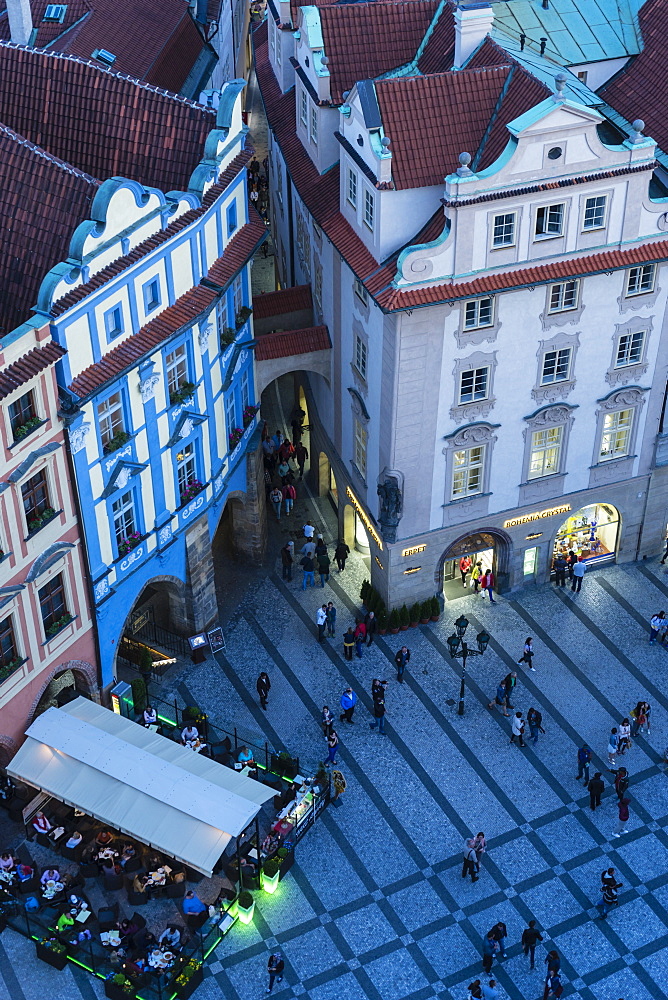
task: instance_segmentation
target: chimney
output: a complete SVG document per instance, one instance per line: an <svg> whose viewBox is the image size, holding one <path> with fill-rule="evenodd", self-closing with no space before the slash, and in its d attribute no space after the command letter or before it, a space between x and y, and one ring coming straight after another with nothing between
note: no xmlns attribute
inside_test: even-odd
<svg viewBox="0 0 668 1000"><path fill-rule="evenodd" d="M6 0L6 4L10 28L10 34L11 42L21 45L28 45L32 34L33 28L30 4L29 0Z"/></svg>
<svg viewBox="0 0 668 1000"><path fill-rule="evenodd" d="M460 69L491 30L493 25L494 17L491 5L486 2L476 2L476 0L460 0L455 11L455 50L454 69Z"/></svg>

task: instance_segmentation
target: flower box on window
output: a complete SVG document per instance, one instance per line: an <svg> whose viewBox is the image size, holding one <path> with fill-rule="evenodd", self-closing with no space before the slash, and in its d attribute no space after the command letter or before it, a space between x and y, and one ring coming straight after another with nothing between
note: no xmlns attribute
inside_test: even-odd
<svg viewBox="0 0 668 1000"><path fill-rule="evenodd" d="M25 662L25 658L17 657L12 660L4 666L0 667L0 684L6 679Z"/></svg>
<svg viewBox="0 0 668 1000"><path fill-rule="evenodd" d="M253 420L260 407L257 405L248 405L244 408L243 415L243 425L245 429Z"/></svg>
<svg viewBox="0 0 668 1000"><path fill-rule="evenodd" d="M179 404L184 402L192 397L196 388L195 384L190 382L184 382L178 389L170 392L169 396L171 404Z"/></svg>
<svg viewBox="0 0 668 1000"><path fill-rule="evenodd" d="M235 320L237 328L238 329L245 323L252 313L252 308L247 306L243 306L236 315Z"/></svg>
<svg viewBox="0 0 668 1000"><path fill-rule="evenodd" d="M144 536L137 532L135 532L123 538L118 544L118 551L120 556L124 556L137 546L142 541Z"/></svg>
<svg viewBox="0 0 668 1000"><path fill-rule="evenodd" d="M229 435L229 446L230 450L234 450L240 441L242 437L244 432L242 428L234 428Z"/></svg>
<svg viewBox="0 0 668 1000"><path fill-rule="evenodd" d="M221 347L226 347L233 343L236 337L237 332L236 329L227 326L224 327L222 332L220 338Z"/></svg>
<svg viewBox="0 0 668 1000"><path fill-rule="evenodd" d="M38 427L43 422L40 417L34 416L28 420L23 424L18 426L13 429L13 436L14 442L18 442L27 436L30 432Z"/></svg>
<svg viewBox="0 0 668 1000"><path fill-rule="evenodd" d="M53 637L70 623L74 620L72 614L66 613L52 623L49 627L45 629L47 640Z"/></svg>
<svg viewBox="0 0 668 1000"><path fill-rule="evenodd" d="M130 435L124 431L119 431L105 444L103 449L106 454L112 453L125 445L130 439Z"/></svg>
<svg viewBox="0 0 668 1000"><path fill-rule="evenodd" d="M35 533L56 516L57 512L52 507L48 507L39 515L28 520L28 530L31 535Z"/></svg>
<svg viewBox="0 0 668 1000"><path fill-rule="evenodd" d="M182 490L180 496L182 505L187 503L191 500L205 488L205 484L197 480L191 480L186 486L184 490Z"/></svg>

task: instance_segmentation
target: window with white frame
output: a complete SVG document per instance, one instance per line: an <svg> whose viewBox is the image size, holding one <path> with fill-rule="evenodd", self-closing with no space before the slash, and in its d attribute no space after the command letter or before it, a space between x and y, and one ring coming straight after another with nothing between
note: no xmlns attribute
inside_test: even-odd
<svg viewBox="0 0 668 1000"><path fill-rule="evenodd" d="M356 294L365 305L369 304L368 303L368 293L366 288L363 283L360 279L356 277L354 283L354 289Z"/></svg>
<svg viewBox="0 0 668 1000"><path fill-rule="evenodd" d="M117 547L128 541L130 537L137 532L135 510L134 497L132 491L128 491L112 503L112 513L114 533Z"/></svg>
<svg viewBox="0 0 668 1000"><path fill-rule="evenodd" d="M120 303L104 313L104 321L107 338L110 341L124 332L123 311Z"/></svg>
<svg viewBox="0 0 668 1000"><path fill-rule="evenodd" d="M300 112L300 122L304 129L308 129L308 96L306 90L302 88L300 91L300 100L299 104Z"/></svg>
<svg viewBox="0 0 668 1000"><path fill-rule="evenodd" d="M630 408L606 413L604 417L599 458L601 462L625 456L629 453L634 414L634 410Z"/></svg>
<svg viewBox="0 0 668 1000"><path fill-rule="evenodd" d="M490 297L468 300L465 305L464 325L465 329L472 329L491 326L493 322L493 299Z"/></svg>
<svg viewBox="0 0 668 1000"><path fill-rule="evenodd" d="M275 52L276 44L276 37L277 27L275 22L272 17L269 17L269 36L270 48L272 52Z"/></svg>
<svg viewBox="0 0 668 1000"><path fill-rule="evenodd" d="M225 406L226 420L228 437L237 426L236 405L234 394L232 391L226 399Z"/></svg>
<svg viewBox="0 0 668 1000"><path fill-rule="evenodd" d="M481 493L482 489L485 451L485 445L455 451L453 457L452 500Z"/></svg>
<svg viewBox="0 0 668 1000"><path fill-rule="evenodd" d="M233 309L235 318L239 315L243 307L243 278L241 273L238 273L234 279L232 286Z"/></svg>
<svg viewBox="0 0 668 1000"><path fill-rule="evenodd" d="M460 372L458 403L463 404L479 400L486 399L488 395L489 379L490 366L484 366L467 370Z"/></svg>
<svg viewBox="0 0 668 1000"><path fill-rule="evenodd" d="M375 206L375 200L373 195L369 190L365 190L364 209L364 221L366 226L373 231L374 226Z"/></svg>
<svg viewBox="0 0 668 1000"><path fill-rule="evenodd" d="M553 313L571 310L577 308L578 303L579 281L576 279L553 284L550 288L550 297L549 312Z"/></svg>
<svg viewBox="0 0 668 1000"><path fill-rule="evenodd" d="M493 226L492 245L493 248L499 248L513 246L515 242L515 232L516 214L514 212L498 214L494 216Z"/></svg>
<svg viewBox="0 0 668 1000"><path fill-rule="evenodd" d="M172 351L168 353L165 358L166 366L168 390L170 396L177 393L184 384L189 381L188 374L187 354L185 345L183 344Z"/></svg>
<svg viewBox="0 0 668 1000"><path fill-rule="evenodd" d="M109 446L119 434L123 434L125 430L124 414L122 396L119 391L109 396L97 406L97 413L101 442L104 450L108 450Z"/></svg>
<svg viewBox="0 0 668 1000"><path fill-rule="evenodd" d="M565 210L564 203L538 207L536 212L535 235L535 239L558 236L562 235L563 229Z"/></svg>
<svg viewBox="0 0 668 1000"><path fill-rule="evenodd" d="M588 231L603 228L605 223L607 200L607 196L603 195L586 198L584 213L582 231Z"/></svg>
<svg viewBox="0 0 668 1000"><path fill-rule="evenodd" d="M540 384L545 385L568 380L570 373L571 355L571 347L545 351L543 358Z"/></svg>
<svg viewBox="0 0 668 1000"><path fill-rule="evenodd" d="M242 375L240 386L242 413L250 404L249 373L247 368Z"/></svg>
<svg viewBox="0 0 668 1000"><path fill-rule="evenodd" d="M347 200L352 207L356 209L357 207L357 191L358 187L357 180L357 175L355 171L349 168L348 167L347 176L347 187L346 194Z"/></svg>
<svg viewBox="0 0 668 1000"><path fill-rule="evenodd" d="M182 447L176 456L177 475L179 495L182 495L190 484L197 480L196 469L196 459L194 446L192 443Z"/></svg>
<svg viewBox="0 0 668 1000"><path fill-rule="evenodd" d="M656 264L646 264L630 268L627 273L626 297L647 293L653 291L655 279Z"/></svg>
<svg viewBox="0 0 668 1000"><path fill-rule="evenodd" d="M529 480L543 477L558 473L560 466L561 451L563 436L563 426L549 428L534 431L531 436L531 447L530 451L528 475Z"/></svg>
<svg viewBox="0 0 668 1000"><path fill-rule="evenodd" d="M316 107L312 105L311 109L310 122L310 140L316 147L318 143L318 111Z"/></svg>
<svg viewBox="0 0 668 1000"><path fill-rule="evenodd" d="M143 285L142 289L144 301L145 311L147 313L151 312L160 305L160 283L157 277Z"/></svg>
<svg viewBox="0 0 668 1000"><path fill-rule="evenodd" d="M297 243L298 255L301 262L308 277L310 277L311 271L311 246L309 226L307 218L301 211L297 211Z"/></svg>
<svg viewBox="0 0 668 1000"><path fill-rule="evenodd" d="M623 334L619 337L615 359L615 368L619 368L638 363L642 361L645 330L636 332Z"/></svg>
<svg viewBox="0 0 668 1000"><path fill-rule="evenodd" d="M277 25L275 25L276 41L275 54L276 64L280 67L282 63L282 50L281 46L282 38L280 31ZM235 37L239 37L240 33L235 33Z"/></svg>
<svg viewBox="0 0 668 1000"><path fill-rule="evenodd" d="M367 469L367 431L365 427L359 420L355 419L354 424L354 461L361 474L365 477Z"/></svg>
<svg viewBox="0 0 668 1000"><path fill-rule="evenodd" d="M366 379L367 367L367 346L363 338L356 334L355 341L355 367L363 379Z"/></svg>
<svg viewBox="0 0 668 1000"><path fill-rule="evenodd" d="M316 255L314 253L313 286L313 294L316 311L321 314L322 312L322 294L323 272L322 266Z"/></svg>

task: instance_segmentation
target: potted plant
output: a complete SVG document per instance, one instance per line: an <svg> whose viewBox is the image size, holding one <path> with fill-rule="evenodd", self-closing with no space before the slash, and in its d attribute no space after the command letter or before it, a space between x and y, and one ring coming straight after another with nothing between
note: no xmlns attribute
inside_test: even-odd
<svg viewBox="0 0 668 1000"><path fill-rule="evenodd" d="M426 624L430 621L431 615L431 599L430 599L423 602L420 608L420 624Z"/></svg>
<svg viewBox="0 0 668 1000"><path fill-rule="evenodd" d="M131 682L131 686L134 710L137 715L141 714L146 706L147 702L147 695L146 684L143 677L134 677Z"/></svg>
<svg viewBox="0 0 668 1000"><path fill-rule="evenodd" d="M21 425L14 428L13 433L14 442L16 442L22 439L32 430L42 423L40 417L34 416Z"/></svg>
<svg viewBox="0 0 668 1000"><path fill-rule="evenodd" d="M279 770L278 773L287 778L294 779L299 771L299 759L291 756L287 751L283 751L279 754L277 762ZM272 763L274 758L272 755Z"/></svg>
<svg viewBox="0 0 668 1000"><path fill-rule="evenodd" d="M435 596L431 598L431 621L438 621L440 617L441 610L440 603L437 597Z"/></svg>
<svg viewBox="0 0 668 1000"><path fill-rule="evenodd" d="M411 608L409 614L411 627L415 627L419 624L421 613L421 604L416 602Z"/></svg>
<svg viewBox="0 0 668 1000"><path fill-rule="evenodd" d="M400 625L399 617L399 613L397 609L392 609L389 616L388 623L388 629L391 634L395 634L398 633Z"/></svg>
<svg viewBox="0 0 668 1000"><path fill-rule="evenodd" d="M260 407L257 405L247 405L244 409L242 417L243 427L246 428L253 420Z"/></svg>
<svg viewBox="0 0 668 1000"><path fill-rule="evenodd" d="M103 449L104 453L109 454L122 447L130 440L130 435L124 431L117 431L115 435L107 442Z"/></svg>
<svg viewBox="0 0 668 1000"><path fill-rule="evenodd" d="M195 391L196 387L194 383L187 381L179 385L178 389L171 391L169 394L170 403L174 405L184 402L192 397Z"/></svg>
<svg viewBox="0 0 668 1000"><path fill-rule="evenodd" d="M253 918L254 912L255 902L251 893L247 890L242 890L237 901L237 908L239 919L243 924L250 924Z"/></svg>
<svg viewBox="0 0 668 1000"><path fill-rule="evenodd" d="M388 617L387 612L384 606L379 612L377 616L378 620L378 632L380 635L384 635L387 633L388 623Z"/></svg>
<svg viewBox="0 0 668 1000"><path fill-rule="evenodd" d="M112 1000L128 1000L128 997L134 996L135 992L134 985L130 979L122 973L116 972L107 977L104 981L104 985L105 995Z"/></svg>
<svg viewBox="0 0 668 1000"><path fill-rule="evenodd" d="M64 968L67 962L67 950L66 945L53 935L36 941L36 954L38 958L56 969L61 970Z"/></svg>
<svg viewBox="0 0 668 1000"><path fill-rule="evenodd" d="M236 330L228 326L224 326L220 339L221 347L226 347L233 343L236 337Z"/></svg>
<svg viewBox="0 0 668 1000"><path fill-rule="evenodd" d="M291 849L284 847L279 848L274 857L279 864L280 871L279 874L279 882L283 879L292 866L294 859L294 849Z"/></svg>
<svg viewBox="0 0 668 1000"><path fill-rule="evenodd" d="M410 618L408 608L404 603L399 611L400 630L403 631L407 630L410 624Z"/></svg>
<svg viewBox="0 0 668 1000"><path fill-rule="evenodd" d="M252 308L247 306L243 306L236 315L235 320L237 329L243 325L250 316L252 312Z"/></svg>
<svg viewBox="0 0 668 1000"><path fill-rule="evenodd" d="M264 864L262 870L262 888L268 893L273 894L277 887L280 875L280 865L278 861L273 859L269 859Z"/></svg>
<svg viewBox="0 0 668 1000"><path fill-rule="evenodd" d="M244 432L242 428L234 428L229 434L228 438L229 442L229 446L230 450L234 450L241 440Z"/></svg>
<svg viewBox="0 0 668 1000"><path fill-rule="evenodd" d="M119 556L124 556L137 546L142 541L142 534L135 532L123 538L118 544L118 548Z"/></svg>
<svg viewBox="0 0 668 1000"><path fill-rule="evenodd" d="M202 963L191 957L182 967L173 981L173 985L177 992L179 997L185 1000L191 996L203 980L203 972Z"/></svg>
<svg viewBox="0 0 668 1000"><path fill-rule="evenodd" d="M73 620L73 615L66 613L52 623L45 631L47 637L50 638L54 636Z"/></svg>
<svg viewBox="0 0 668 1000"><path fill-rule="evenodd" d="M194 479L187 483L186 487L180 493L181 504L185 505L196 496L205 488L205 484L198 480Z"/></svg>

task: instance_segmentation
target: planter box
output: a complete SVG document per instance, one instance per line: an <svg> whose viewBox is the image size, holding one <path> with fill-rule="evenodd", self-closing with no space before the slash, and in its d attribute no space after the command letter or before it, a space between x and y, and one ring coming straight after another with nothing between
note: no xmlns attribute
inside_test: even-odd
<svg viewBox="0 0 668 1000"><path fill-rule="evenodd" d="M245 924L250 924L253 920L255 905L255 899L251 904L251 906L247 909L241 906L237 899L237 909L239 920Z"/></svg>
<svg viewBox="0 0 668 1000"><path fill-rule="evenodd" d="M129 992L116 984L111 980L104 980L104 989L106 997L110 998L110 1000L128 1000L135 996L135 991Z"/></svg>
<svg viewBox="0 0 668 1000"><path fill-rule="evenodd" d="M66 952L55 952L38 942L36 944L36 952L37 958L54 968L60 970L64 969L67 962L67 956Z"/></svg>
<svg viewBox="0 0 668 1000"><path fill-rule="evenodd" d="M433 622L438 622L440 618L440 614L438 615L432 615L430 620Z"/></svg>
<svg viewBox="0 0 668 1000"><path fill-rule="evenodd" d="M390 634L397 634L399 631L399 627L395 628L390 628L389 630Z"/></svg>
<svg viewBox="0 0 668 1000"><path fill-rule="evenodd" d="M203 970L199 968L193 975L185 986L181 987L173 986L177 991L179 998L186 1000L192 996L195 991L203 982Z"/></svg>
<svg viewBox="0 0 668 1000"><path fill-rule="evenodd" d="M283 858L280 864L279 875L279 882L284 878L291 868L294 862L294 851L290 850L284 860Z"/></svg>
<svg viewBox="0 0 668 1000"><path fill-rule="evenodd" d="M431 617L420 618L420 624L425 625L429 623L431 619L429 618Z"/></svg>
<svg viewBox="0 0 668 1000"><path fill-rule="evenodd" d="M400 628L401 631L406 631L409 627L409 625L401 625Z"/></svg>

